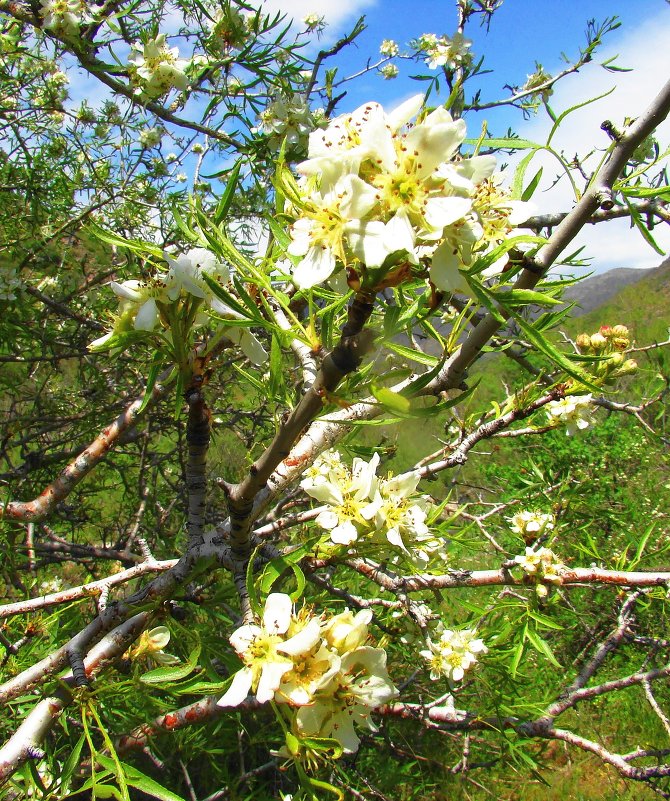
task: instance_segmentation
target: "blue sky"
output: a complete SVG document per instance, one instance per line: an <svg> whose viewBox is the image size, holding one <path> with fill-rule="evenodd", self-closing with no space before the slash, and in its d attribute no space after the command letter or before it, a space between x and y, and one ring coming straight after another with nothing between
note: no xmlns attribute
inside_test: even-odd
<svg viewBox="0 0 670 801"><path fill-rule="evenodd" d="M465 33L472 39L474 58L485 57L485 67L493 72L478 78L483 100L495 100L507 96L506 83L522 85L538 60L552 75L564 68L561 52L574 60L585 41L586 22L592 18L601 21L616 14L623 25L607 37L599 55L577 75L568 76L557 87L551 103L557 113L613 88L611 96L574 114L560 131L554 143L570 157L587 149L607 147L609 142L599 126L605 118L621 124L625 116L634 117L642 112L670 74L670 4L664 0L505 0L493 17L489 31L475 21ZM302 29L301 19L309 13L323 14L328 24L320 40L315 35L308 51L313 55L322 47L327 47L349 31L359 16L365 15L367 28L354 44L336 56L340 76L354 73L378 57L381 39L395 39L403 50L410 40L424 33L453 34L456 24L456 0L290 0L264 0L265 9L293 15ZM587 228L576 245L585 245L591 258L590 270L598 272L617 267L655 267L664 258L649 247L636 230L631 232L625 220ZM408 77L426 67L400 60L400 77L389 81L372 72L346 85L348 94L337 109L341 112L352 110L364 102L377 101L389 109L426 86ZM470 135L477 136L485 118L491 133L502 134L511 126L521 137L544 143L551 124L545 114L526 120L515 110L490 110L466 117ZM554 164L539 156L530 177L542 164L545 177L535 198L541 211L568 211L574 201L564 180L551 188L557 173ZM87 95L95 105L107 92L96 80L73 73L72 98ZM598 63L618 54L618 65L634 69L629 73L607 73ZM664 224L653 233L664 251L670 250L670 225ZM658 138L664 150L670 141L670 125L666 121ZM189 174L192 166L188 160L183 166Z"/></svg>
<svg viewBox="0 0 670 801"><path fill-rule="evenodd" d="M557 88L551 104L559 111L614 88L613 95L569 117L570 121L559 133L557 141L569 156L593 147L606 147L608 142L599 125L606 118L620 124L625 116L633 117L642 112L670 74L670 5L664 0L506 0L494 16L489 30L474 23L466 33L472 40L474 57L485 56L485 66L494 72L479 79L483 99L492 100L506 96L505 83L523 84L538 60L553 75L565 66L562 53L574 59L585 42L584 33L588 19L602 20L616 15L623 25L607 37L599 55L577 75L567 77ZM311 11L325 16L329 24L315 48L326 47L348 31L358 17L365 14L368 29L357 39L357 46L338 55L341 75L360 69L369 57L375 58L382 38L393 38L402 47L422 33L453 34L456 23L455 2L380 0L292 0L289 11L299 20ZM588 228L579 239L592 257L590 270L598 272L617 267L655 267L662 260L624 220ZM423 87L409 78L417 66L400 61L400 76L389 82L372 73L348 85L348 94L339 107L343 112L372 99L391 107ZM540 142L545 140L550 124L542 115L525 122L519 111L486 111L467 119L472 134L478 133L485 116L491 131L501 135L510 125L522 136ZM563 181L550 191L556 172L551 164L538 158L537 166L545 166L545 182L536 198L543 211L569 210L573 200ZM608 73L598 64L618 53L617 65L634 69L629 73ZM670 248L670 227L666 224L654 231L658 244L667 252ZM289 4L280 0L266 0L266 7L288 12ZM664 125L658 138L663 146L670 142L670 125Z"/></svg>

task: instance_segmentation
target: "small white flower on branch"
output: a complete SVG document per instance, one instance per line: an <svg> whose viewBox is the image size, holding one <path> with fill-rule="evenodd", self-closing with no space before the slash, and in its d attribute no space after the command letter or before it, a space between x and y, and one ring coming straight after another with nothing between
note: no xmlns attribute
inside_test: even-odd
<svg viewBox="0 0 670 801"><path fill-rule="evenodd" d="M576 396L569 396L559 400L549 402L545 408L551 423L555 425L565 424L566 428L566 435L574 435L579 431L584 430L594 424L592 398L591 394Z"/></svg>
<svg viewBox="0 0 670 801"><path fill-rule="evenodd" d="M524 555L516 555L514 560L530 578L536 581L536 592L541 597L546 597L548 589L543 582L558 584L562 583L562 574L565 569L565 565L560 560L553 551L545 547L538 548L526 547Z"/></svg>
<svg viewBox="0 0 670 801"><path fill-rule="evenodd" d="M517 513L509 518L510 526L513 532L519 534L525 539L535 539L554 528L555 522L553 514L536 511L527 511L526 510Z"/></svg>
<svg viewBox="0 0 670 801"><path fill-rule="evenodd" d="M428 640L428 649L419 653L429 662L431 679L436 680L443 676L452 681L461 681L466 671L473 667L478 660L479 655L487 653L488 649L482 639L477 638L474 630L467 629L459 631L444 630L437 641Z"/></svg>
<svg viewBox="0 0 670 801"><path fill-rule="evenodd" d="M191 61L179 58L179 51L177 47L171 48L167 46L165 34L159 34L155 39L148 39L145 43L137 42L132 45L133 51L129 59L132 74L138 85L136 92L149 98L156 98L166 94L174 88L186 90L190 81L186 73Z"/></svg>

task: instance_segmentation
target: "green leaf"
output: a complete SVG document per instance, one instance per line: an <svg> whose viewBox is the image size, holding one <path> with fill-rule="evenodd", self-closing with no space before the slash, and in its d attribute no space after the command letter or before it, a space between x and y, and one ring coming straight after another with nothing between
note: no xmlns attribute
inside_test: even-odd
<svg viewBox="0 0 670 801"><path fill-rule="evenodd" d="M202 645L198 643L191 652L186 662L179 665L170 666L166 666L147 672L140 677L140 681L144 684L151 685L164 684L177 681L187 677L193 672L197 665Z"/></svg>
<svg viewBox="0 0 670 801"><path fill-rule="evenodd" d="M249 317L248 312L244 306L240 304L236 298L210 276L203 272L202 276L214 295L228 306L246 319Z"/></svg>
<svg viewBox="0 0 670 801"><path fill-rule="evenodd" d="M137 414L141 414L144 410L150 401L157 378L161 368L163 355L161 351L158 350L153 352L151 365L149 369L145 391L140 407L138 410Z"/></svg>
<svg viewBox="0 0 670 801"><path fill-rule="evenodd" d="M254 581L254 566L255 560L262 546L260 543L254 550L249 559L246 571L246 585L249 596L250 607L254 614L260 617L263 611Z"/></svg>
<svg viewBox="0 0 670 801"><path fill-rule="evenodd" d="M534 610L528 609L527 612L528 616L544 627L556 630L564 630L564 627L550 618ZM543 481L544 477L540 476Z"/></svg>
<svg viewBox="0 0 670 801"><path fill-rule="evenodd" d="M134 767L120 761L127 784L132 787L160 801L185 801L184 798L169 790ZM111 769L113 764L113 760L99 753L96 759L105 767Z"/></svg>
<svg viewBox="0 0 670 801"><path fill-rule="evenodd" d="M219 224L226 216L228 212L238 185L239 177L242 164L242 160L238 159L231 173L223 193L220 198L213 216L214 223ZM218 177L221 173L209 176L202 176L206 178Z"/></svg>
<svg viewBox="0 0 670 801"><path fill-rule="evenodd" d="M556 659L551 649L546 641L537 634L534 630L529 627L527 627L524 633L525 638L529 641L535 650L544 655L555 667L560 668L560 664Z"/></svg>
<svg viewBox="0 0 670 801"><path fill-rule="evenodd" d="M281 344L278 336L273 333L271 342L270 357L269 363L270 369L270 378L269 391L271 396L275 398L283 397L285 393L285 386L284 373L282 367L282 357Z"/></svg>
<svg viewBox="0 0 670 801"><path fill-rule="evenodd" d="M123 797L119 789L113 785L99 784L95 784L92 786L93 794L93 799L108 799L112 798L118 801L123 801Z"/></svg>
<svg viewBox="0 0 670 801"><path fill-rule="evenodd" d="M431 367L433 367L441 361L436 357L399 344L388 340L384 345L391 351L406 359Z"/></svg>
<svg viewBox="0 0 670 801"><path fill-rule="evenodd" d="M271 216L267 216L265 219L275 239L282 249L282 250L286 251L291 242L291 238L280 224ZM299 262L300 257L293 257Z"/></svg>
<svg viewBox="0 0 670 801"><path fill-rule="evenodd" d="M480 144L480 149L496 149L515 150L536 149L541 146L528 140L512 137L500 137L498 138L487 138L482 140L476 139L465 139L464 143L470 145L475 145Z"/></svg>
<svg viewBox="0 0 670 801"><path fill-rule="evenodd" d="M565 355L561 352L547 339L540 334L533 325L528 323L523 317L510 310L512 316L526 338L536 347L569 375L594 392L599 392L600 390L598 386L594 384L590 375L580 368Z"/></svg>
<svg viewBox="0 0 670 801"><path fill-rule="evenodd" d="M269 594L275 582L287 571L292 572L295 578L297 586L296 590L289 594L295 603L301 598L306 584L306 580L302 569L293 561L291 561L285 557L276 557L266 564L261 575L259 582L260 591L265 595Z"/></svg>
<svg viewBox="0 0 670 801"><path fill-rule="evenodd" d="M549 145L559 126L568 115L577 110L593 103L610 95L616 88L614 85L611 89L593 98L588 99L569 108L560 114L557 118L551 130L547 140L546 145Z"/></svg>
<svg viewBox="0 0 670 801"><path fill-rule="evenodd" d="M162 260L162 249L149 243L134 239L127 239L115 233L104 229L96 223L89 220L86 226L87 229L103 242L128 249L143 256L152 256Z"/></svg>
<svg viewBox="0 0 670 801"><path fill-rule="evenodd" d="M411 409L411 402L408 398L385 387L379 387L372 384L370 388L371 392L377 401L387 410L393 413L404 415L409 414Z"/></svg>
<svg viewBox="0 0 670 801"><path fill-rule="evenodd" d="M522 193L521 198L522 201L529 201L533 195L537 188L541 179L543 173L543 169L541 166L526 188Z"/></svg>
<svg viewBox="0 0 670 801"><path fill-rule="evenodd" d="M532 304L548 306L555 305L562 305L564 301L554 298L543 292L534 290L524 289L503 289L494 291L494 296L503 306L523 307Z"/></svg>
<svg viewBox="0 0 670 801"><path fill-rule="evenodd" d="M60 776L60 792L66 791L75 769L79 767L80 763L80 755L86 739L85 733L82 734L65 761Z"/></svg>
<svg viewBox="0 0 670 801"><path fill-rule="evenodd" d="M632 219L639 232L647 242L659 255L664 256L664 252L656 242L651 233L644 223L638 210L628 200L624 198Z"/></svg>
<svg viewBox="0 0 670 801"><path fill-rule="evenodd" d="M522 638L518 645L516 646L510 667L510 673L513 678L516 678L518 669L524 652L525 647L524 643L527 626L523 633Z"/></svg>

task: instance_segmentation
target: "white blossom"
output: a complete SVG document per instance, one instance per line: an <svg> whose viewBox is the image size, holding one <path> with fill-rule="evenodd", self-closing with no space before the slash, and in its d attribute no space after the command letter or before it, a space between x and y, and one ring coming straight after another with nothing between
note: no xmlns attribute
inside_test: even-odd
<svg viewBox="0 0 670 801"><path fill-rule="evenodd" d="M577 396L577 395L568 396L560 400L549 402L545 408L550 422L556 425L564 424L566 428L566 435L573 435L580 431L585 429L594 424L592 398L591 394Z"/></svg>
<svg viewBox="0 0 670 801"><path fill-rule="evenodd" d="M530 511L524 510L513 515L509 520L512 531L524 537L529 537L536 538L548 531L554 528L555 523L553 514L549 513L543 513L539 511Z"/></svg>
<svg viewBox="0 0 670 801"><path fill-rule="evenodd" d="M462 631L444 630L436 643L428 639L428 649L420 652L423 657L428 661L430 668L430 677L434 680L444 676L453 681L462 681L465 672L474 666L480 654L485 654L488 650L482 639L478 639L474 630L467 629Z"/></svg>
<svg viewBox="0 0 670 801"><path fill-rule="evenodd" d="M156 98L168 93L173 88L184 90L188 87L189 81L186 71L191 61L179 58L179 51L177 47L172 48L168 47L165 34L159 34L155 39L148 39L145 43L137 42L132 45L133 52L130 57L129 62L140 85L136 91L150 98Z"/></svg>
<svg viewBox="0 0 670 801"><path fill-rule="evenodd" d="M87 4L82 0L41 0L39 12L42 22L42 27L64 37L72 37L78 34L80 25L93 20L87 11Z"/></svg>

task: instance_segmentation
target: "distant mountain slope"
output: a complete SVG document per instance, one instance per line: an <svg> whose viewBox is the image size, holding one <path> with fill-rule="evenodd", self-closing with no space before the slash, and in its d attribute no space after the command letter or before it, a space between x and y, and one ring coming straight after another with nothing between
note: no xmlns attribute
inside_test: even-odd
<svg viewBox="0 0 670 801"><path fill-rule="evenodd" d="M583 306L591 310L586 313L581 313L569 329L590 332L605 324L612 325L621 323L628 326L640 345L666 339L670 321L670 259L666 259L660 266L651 270L613 270L601 276L595 276L582 282L588 291L583 293ZM608 280L600 285L597 280L619 272L624 273L635 273L641 278L610 293Z"/></svg>
<svg viewBox="0 0 670 801"><path fill-rule="evenodd" d="M577 304L572 316L581 316L604 304L618 292L626 286L639 282L648 276L653 271L628 268L620 268L611 270L582 280L577 284L568 288L563 295L565 299Z"/></svg>

